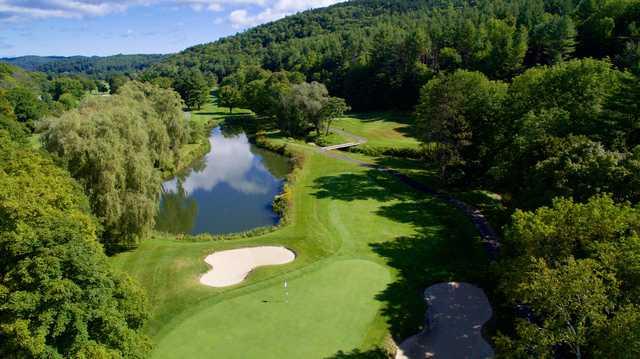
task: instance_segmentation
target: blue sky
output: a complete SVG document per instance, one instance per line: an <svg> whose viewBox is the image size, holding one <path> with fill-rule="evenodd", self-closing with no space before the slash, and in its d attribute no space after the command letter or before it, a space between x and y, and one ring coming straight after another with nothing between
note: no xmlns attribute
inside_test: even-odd
<svg viewBox="0 0 640 359"><path fill-rule="evenodd" d="M27 55L109 55L121 53L168 53L177 52L194 45L214 41L221 37L234 34L252 26L278 19L302 10L331 5L345 0L0 0L0 58Z"/></svg>

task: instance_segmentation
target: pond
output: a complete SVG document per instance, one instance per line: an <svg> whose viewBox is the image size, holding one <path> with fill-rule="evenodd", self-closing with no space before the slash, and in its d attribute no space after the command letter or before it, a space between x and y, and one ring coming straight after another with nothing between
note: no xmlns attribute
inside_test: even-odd
<svg viewBox="0 0 640 359"><path fill-rule="evenodd" d="M217 127L212 130L210 135L211 151L193 166L170 180L163 183L160 208L156 221L156 229L169 233L200 234L204 233L219 234L233 233L276 224L280 220L271 207L274 197L280 193L289 168L287 159L283 156L258 148L250 143L246 134L240 130Z"/></svg>

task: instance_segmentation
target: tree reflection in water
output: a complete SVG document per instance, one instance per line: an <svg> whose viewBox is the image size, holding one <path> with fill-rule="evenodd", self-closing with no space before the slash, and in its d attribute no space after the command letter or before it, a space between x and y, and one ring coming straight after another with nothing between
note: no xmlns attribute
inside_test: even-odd
<svg viewBox="0 0 640 359"><path fill-rule="evenodd" d="M178 180L177 191L168 192L163 189L161 208L156 221L156 229L160 231L172 233L190 233L195 224L195 222L198 212L198 205L196 200L187 194L182 185L182 181Z"/></svg>

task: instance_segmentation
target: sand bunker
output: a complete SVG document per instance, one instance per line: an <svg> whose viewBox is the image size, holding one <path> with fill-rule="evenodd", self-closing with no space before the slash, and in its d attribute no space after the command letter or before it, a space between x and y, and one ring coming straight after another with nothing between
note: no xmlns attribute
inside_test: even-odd
<svg viewBox="0 0 640 359"><path fill-rule="evenodd" d="M492 317L492 308L483 290L470 284L453 282L437 284L425 290L425 299L429 306L426 317L425 328L422 332L404 341L401 345L395 359L434 358L490 358L494 356L494 351L481 335L482 326Z"/></svg>
<svg viewBox="0 0 640 359"><path fill-rule="evenodd" d="M295 258L295 254L291 251L283 247L258 247L244 248L218 252L212 254L205 258L205 262L212 266L211 270L203 275L200 279L200 283L213 287L224 287L234 285L242 282L253 269L263 266L276 265L280 265L292 262Z"/></svg>

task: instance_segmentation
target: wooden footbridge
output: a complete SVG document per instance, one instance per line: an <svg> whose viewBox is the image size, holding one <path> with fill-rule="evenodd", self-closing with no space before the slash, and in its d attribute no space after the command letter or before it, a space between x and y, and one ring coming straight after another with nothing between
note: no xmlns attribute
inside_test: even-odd
<svg viewBox="0 0 640 359"><path fill-rule="evenodd" d="M335 145L323 147L320 150L324 152L325 151L335 150L352 147L357 146L363 144L359 142L348 142L350 143L346 143Z"/></svg>
<svg viewBox="0 0 640 359"><path fill-rule="evenodd" d="M342 135L342 136L350 138L354 142L351 142L323 147L320 148L320 151L323 152L342 149L356 146L361 145L367 142L366 138L355 135L342 130L337 129L333 129L332 132Z"/></svg>

